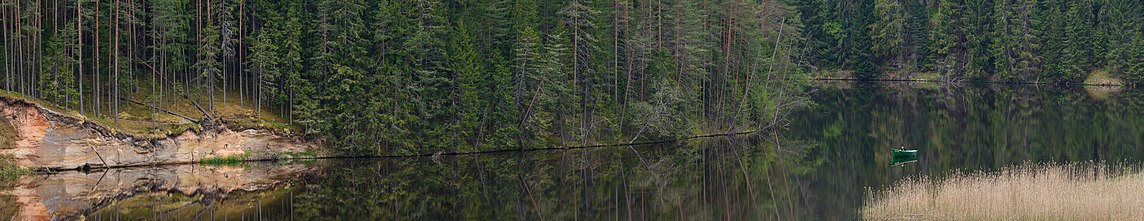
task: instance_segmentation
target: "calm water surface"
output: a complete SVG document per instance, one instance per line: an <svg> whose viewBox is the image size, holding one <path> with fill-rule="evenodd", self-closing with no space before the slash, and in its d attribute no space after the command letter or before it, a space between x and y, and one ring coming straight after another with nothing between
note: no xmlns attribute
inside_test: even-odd
<svg viewBox="0 0 1144 221"><path fill-rule="evenodd" d="M790 127L779 134L695 140L675 144L431 158L319 161L216 167L187 166L110 171L106 173L42 175L23 178L7 198L33 199L49 218L103 220L173 219L178 220L451 220L458 219L483 220L817 220L860 219L869 194L888 189L900 181L922 177L938 179L962 172L988 172L1026 163L1112 162L1134 166L1144 155L1144 94L1137 90L1114 91L1017 86L969 86L949 89L930 85L894 84L859 85L824 83L808 95L816 106L790 115ZM887 149L902 146L922 150L917 160L894 160Z"/></svg>

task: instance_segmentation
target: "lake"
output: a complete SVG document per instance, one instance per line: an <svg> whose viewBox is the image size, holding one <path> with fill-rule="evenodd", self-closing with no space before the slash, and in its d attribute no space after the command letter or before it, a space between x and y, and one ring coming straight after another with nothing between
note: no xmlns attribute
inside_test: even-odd
<svg viewBox="0 0 1144 221"><path fill-rule="evenodd" d="M1143 215L1133 211L1144 206L1141 183L1140 165L1144 149L1144 91L1130 89L1082 88L1071 89L1032 85L969 85L954 87L912 83L855 84L848 82L818 82L807 95L815 104L809 109L796 111L788 117L789 127L777 133L689 140L668 144L456 156L351 160L316 160L217 166L180 166L122 169L89 173L70 172L22 177L0 200L0 217L16 215L27 218L109 220L171 219L180 220L580 220L826 220L915 218L968 219L1122 218ZM894 158L888 150L902 146L920 150L916 158Z"/></svg>

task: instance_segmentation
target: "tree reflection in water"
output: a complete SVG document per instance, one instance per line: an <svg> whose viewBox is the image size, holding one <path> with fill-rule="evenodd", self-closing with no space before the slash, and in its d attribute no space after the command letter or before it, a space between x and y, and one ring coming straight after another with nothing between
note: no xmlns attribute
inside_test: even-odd
<svg viewBox="0 0 1144 221"><path fill-rule="evenodd" d="M452 220L458 219L477 220L504 219L530 220L615 219L630 220L793 219L809 216L798 178L814 170L813 160L805 160L812 145L801 142L775 141L773 136L752 136L748 137L704 139L665 145L507 153L451 157L360 160L326 160L300 164L248 164L237 167L201 168L171 176L137 176L133 185L126 180L116 180L114 188L105 183L95 184L107 190L73 195L68 191L38 191L56 195L40 197L71 200L58 201L44 200L52 218L83 216L91 220L175 219L212 220L307 220L324 219L347 220L407 219ZM267 171L284 166L309 168L285 174L266 173L251 179L260 181L241 184L239 188L218 188L226 179L195 182L186 180L212 170ZM64 216L55 208L78 207L79 214ZM98 177L91 174L76 174L83 179ZM32 184L42 189L50 183ZM783 158L774 154L781 149Z"/></svg>
<svg viewBox="0 0 1144 221"><path fill-rule="evenodd" d="M118 179L116 188L100 187L98 192L113 189L138 189L151 194L114 194L95 203L67 200L90 184L55 192L35 191L57 216L63 211L83 211L92 220L149 218L156 215L169 218L302 220L325 219L358 220L396 219L541 220L717 220L832 220L857 218L870 192L882 191L906 178L925 177L934 181L965 172L994 172L1004 167L1026 163L1062 163L1095 161L1137 163L1144 152L1144 115L1144 92L1130 89L1093 97L1083 90L1030 86L973 86L949 88L934 86L886 84L869 86L855 85L821 87L810 95L818 108L791 113L789 128L774 134L692 140L675 144L626 147L503 153L452 157L314 161L289 176L252 176L283 181L273 185L207 194L146 187L137 183L189 183L188 177L200 177L206 169L172 180L160 178ZM96 183L97 174L80 179L63 174L28 183L24 177L14 192L24 189L47 189L51 182L77 183L75 179ZM917 162L894 167L888 148L900 146L920 149ZM300 164L252 164L239 167L248 172ZM206 180L190 186L222 186L218 180ZM79 210L64 210L58 208L88 208Z"/></svg>

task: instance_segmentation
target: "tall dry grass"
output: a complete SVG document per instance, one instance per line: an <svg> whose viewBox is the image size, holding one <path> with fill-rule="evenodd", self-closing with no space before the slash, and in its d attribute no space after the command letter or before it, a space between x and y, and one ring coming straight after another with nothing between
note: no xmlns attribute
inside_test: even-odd
<svg viewBox="0 0 1144 221"><path fill-rule="evenodd" d="M1144 175L1137 170L1119 166L1113 167L1100 163L1074 163L1070 164L1027 164L1005 168L997 172L961 173L938 179L924 177L901 180L889 189L869 192L861 213L864 219L873 220L915 219L932 220L1144 220Z"/></svg>

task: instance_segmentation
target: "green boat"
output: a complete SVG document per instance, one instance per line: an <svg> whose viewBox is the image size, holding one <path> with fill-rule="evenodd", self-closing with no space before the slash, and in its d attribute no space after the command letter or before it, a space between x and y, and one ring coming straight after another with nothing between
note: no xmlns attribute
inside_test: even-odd
<svg viewBox="0 0 1144 221"><path fill-rule="evenodd" d="M892 149L891 151L892 155L896 158L903 157L916 157L917 155L918 150L898 149Z"/></svg>

